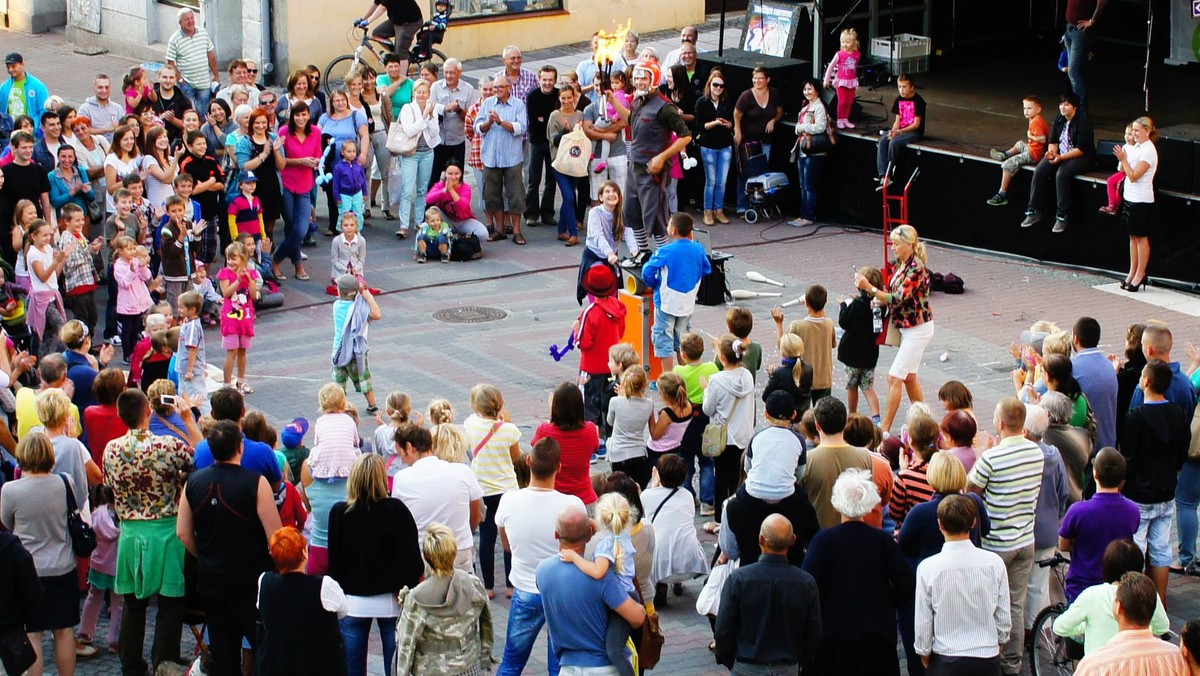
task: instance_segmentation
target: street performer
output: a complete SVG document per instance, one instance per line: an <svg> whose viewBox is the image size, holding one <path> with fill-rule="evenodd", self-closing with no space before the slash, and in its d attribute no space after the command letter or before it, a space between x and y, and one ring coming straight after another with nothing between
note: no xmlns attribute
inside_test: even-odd
<svg viewBox="0 0 1200 676"><path fill-rule="evenodd" d="M609 103L631 128L631 168L626 177L624 215L625 225L634 231L639 251L633 258L622 263L623 267L642 267L651 255L647 231L653 234L657 247L667 244L668 196L670 162L691 142L691 134L678 107L658 91L662 73L657 64L643 61L634 65L632 78L635 94L627 109L608 87L604 93Z"/></svg>

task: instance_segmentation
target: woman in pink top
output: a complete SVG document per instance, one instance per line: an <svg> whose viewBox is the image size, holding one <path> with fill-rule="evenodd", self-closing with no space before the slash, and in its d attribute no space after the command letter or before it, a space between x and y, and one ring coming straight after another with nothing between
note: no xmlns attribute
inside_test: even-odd
<svg viewBox="0 0 1200 676"><path fill-rule="evenodd" d="M294 263L296 279L304 281L310 279L304 269L301 252L301 245L309 231L312 206L310 195L315 185L315 171L320 167L322 152L320 129L312 123L309 107L302 101L295 101L291 105L287 127L280 132L284 144L276 151L276 166L281 167L280 173L282 188L282 207L286 230L284 238L277 248L274 260L275 265L274 272L277 279L286 279L281 273L278 266L282 260L289 259Z"/></svg>
<svg viewBox="0 0 1200 676"><path fill-rule="evenodd" d="M948 413L941 422L941 443L943 450L957 457L962 463L966 472L970 472L978 456L972 444L977 431L977 425L974 418L964 410L959 410Z"/></svg>
<svg viewBox="0 0 1200 676"><path fill-rule="evenodd" d="M591 483L590 466L591 457L598 450L599 437L596 425L585 420L583 396L578 386L572 383L564 382L558 386L551 397L550 410L551 420L539 425L531 442L535 445L542 438L553 438L559 443L561 450L560 469L555 482L554 489L564 494L578 496L588 507L597 501L597 495Z"/></svg>
<svg viewBox="0 0 1200 676"><path fill-rule="evenodd" d="M438 207L443 213L448 223L456 234L463 235L473 234L482 241L488 240L487 228L475 218L471 205L472 191L471 187L463 181L463 169L452 157L445 166L444 179L434 184L426 194L426 205Z"/></svg>

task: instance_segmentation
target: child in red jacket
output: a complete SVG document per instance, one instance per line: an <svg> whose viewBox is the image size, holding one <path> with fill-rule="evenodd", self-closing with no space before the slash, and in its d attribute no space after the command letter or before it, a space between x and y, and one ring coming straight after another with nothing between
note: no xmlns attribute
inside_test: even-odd
<svg viewBox="0 0 1200 676"><path fill-rule="evenodd" d="M580 353L580 373L579 380L583 388L585 403L585 418L597 424L599 429L603 429L603 409L601 402L604 385L611 371L608 361L609 349L622 339L625 329L626 308L617 297L618 285L616 274L610 266L603 263L595 263L583 274L582 285L594 300L584 308L573 328Z"/></svg>

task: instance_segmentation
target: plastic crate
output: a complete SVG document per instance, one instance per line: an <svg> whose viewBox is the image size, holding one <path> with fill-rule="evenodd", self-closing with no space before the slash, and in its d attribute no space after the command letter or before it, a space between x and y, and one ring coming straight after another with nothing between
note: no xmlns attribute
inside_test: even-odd
<svg viewBox="0 0 1200 676"><path fill-rule="evenodd" d="M894 36L884 36L871 39L871 56L887 60L897 59L902 60L917 57L928 57L931 53L931 41L929 37L906 33L902 33Z"/></svg>
<svg viewBox="0 0 1200 676"><path fill-rule="evenodd" d="M929 63L930 57L926 56L921 56L889 62L887 65L889 74L893 76L897 76L901 74L913 74L925 72L929 70Z"/></svg>

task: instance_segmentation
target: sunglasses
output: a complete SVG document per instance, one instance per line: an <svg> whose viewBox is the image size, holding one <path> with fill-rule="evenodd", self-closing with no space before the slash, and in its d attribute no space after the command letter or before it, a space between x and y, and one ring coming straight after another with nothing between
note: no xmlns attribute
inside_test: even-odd
<svg viewBox="0 0 1200 676"><path fill-rule="evenodd" d="M257 69L247 69L249 73L257 73L260 71Z"/></svg>
<svg viewBox="0 0 1200 676"><path fill-rule="evenodd" d="M723 82L714 82L709 85L713 88L724 88L724 85L725 86Z"/></svg>

